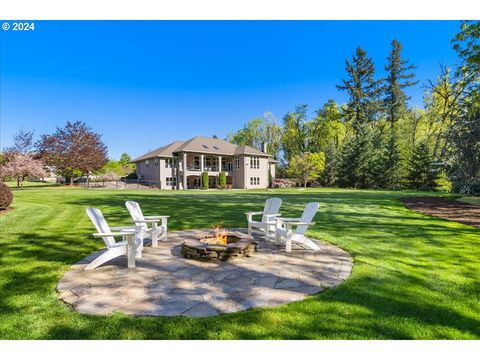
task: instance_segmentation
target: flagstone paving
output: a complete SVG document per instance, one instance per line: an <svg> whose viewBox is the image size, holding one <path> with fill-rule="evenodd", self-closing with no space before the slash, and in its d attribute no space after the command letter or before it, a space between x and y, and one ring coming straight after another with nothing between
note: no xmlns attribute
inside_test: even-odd
<svg viewBox="0 0 480 360"><path fill-rule="evenodd" d="M126 256L117 258L94 270L84 272L84 267L103 251L96 252L74 265L64 274L57 287L60 299L71 306L80 313L102 315L118 311L128 314L144 316L180 316L203 317L241 311L256 307L270 307L304 299L308 295L320 292L324 289L337 286L350 275L353 262L351 257L348 253L333 245L317 241L321 250L314 252L294 247L291 253L287 254L284 247L265 242L260 236L255 236L258 246L255 256L214 263L186 259L181 256L181 244L186 239L203 235L206 230L199 229L169 232L167 242L160 242L158 248L144 247L142 259L137 259L135 268L128 269ZM247 229L228 229L245 233Z"/></svg>

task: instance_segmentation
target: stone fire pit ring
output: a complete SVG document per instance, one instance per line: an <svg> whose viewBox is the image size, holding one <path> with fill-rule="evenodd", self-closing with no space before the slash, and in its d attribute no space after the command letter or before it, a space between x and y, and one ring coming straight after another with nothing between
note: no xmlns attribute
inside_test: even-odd
<svg viewBox="0 0 480 360"><path fill-rule="evenodd" d="M236 231L228 233L228 242L226 245L220 244L211 244L203 242L205 236L200 237L197 239L186 239L182 245L182 254L185 258L190 259L204 261L224 261L238 258L251 257L256 250L256 243L253 238L244 233Z"/></svg>

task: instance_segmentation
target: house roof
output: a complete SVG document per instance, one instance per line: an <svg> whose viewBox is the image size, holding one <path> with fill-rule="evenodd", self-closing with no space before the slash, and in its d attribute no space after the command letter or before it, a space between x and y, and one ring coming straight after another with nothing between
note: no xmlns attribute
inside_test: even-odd
<svg viewBox="0 0 480 360"><path fill-rule="evenodd" d="M187 141L177 141L154 150L132 160L132 163L157 157L172 157L177 153L186 152L225 155L253 155L270 157L271 156L259 150L249 146L238 146L222 139L201 136L197 136Z"/></svg>
<svg viewBox="0 0 480 360"><path fill-rule="evenodd" d="M173 157L173 152L176 148L182 144L183 144L183 141L176 141L174 142L156 149L145 154L132 160L131 162L136 162L140 161L157 157Z"/></svg>
<svg viewBox="0 0 480 360"><path fill-rule="evenodd" d="M198 136L186 141L173 152L186 152L209 153L221 155L233 155L237 146L231 143L224 140L214 138Z"/></svg>

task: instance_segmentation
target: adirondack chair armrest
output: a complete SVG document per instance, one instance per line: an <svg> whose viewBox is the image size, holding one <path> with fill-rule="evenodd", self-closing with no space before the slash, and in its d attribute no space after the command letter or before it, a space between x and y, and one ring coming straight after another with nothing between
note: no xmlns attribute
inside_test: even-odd
<svg viewBox="0 0 480 360"><path fill-rule="evenodd" d="M260 215L264 213L262 212L246 212L245 215L247 215L247 220L248 222L252 221L253 216L256 215Z"/></svg>
<svg viewBox="0 0 480 360"><path fill-rule="evenodd" d="M130 225L132 226L124 226L110 227L111 230L133 230L134 232L135 228L135 225Z"/></svg>
<svg viewBox="0 0 480 360"><path fill-rule="evenodd" d="M314 225L315 223L316 222L305 223L307 222L293 221L286 221L285 224L291 226L305 226Z"/></svg>
<svg viewBox="0 0 480 360"><path fill-rule="evenodd" d="M133 228L132 231L128 231L126 230L119 232L100 233L94 233L93 236L96 237L100 237L113 236L113 237L129 235L135 233L135 231Z"/></svg>
<svg viewBox="0 0 480 360"><path fill-rule="evenodd" d="M300 221L300 218L294 218L282 217L278 217L275 219L281 222L285 222Z"/></svg>
<svg viewBox="0 0 480 360"><path fill-rule="evenodd" d="M279 213L277 214L266 214L265 216L267 219L267 221L274 220L282 214Z"/></svg>
<svg viewBox="0 0 480 360"><path fill-rule="evenodd" d="M156 216L144 216L144 219L147 220L156 220L167 219L171 216L163 215L160 215Z"/></svg>
<svg viewBox="0 0 480 360"><path fill-rule="evenodd" d="M134 223L146 224L149 223L156 223L160 220L154 219L147 219L143 220L130 220Z"/></svg>

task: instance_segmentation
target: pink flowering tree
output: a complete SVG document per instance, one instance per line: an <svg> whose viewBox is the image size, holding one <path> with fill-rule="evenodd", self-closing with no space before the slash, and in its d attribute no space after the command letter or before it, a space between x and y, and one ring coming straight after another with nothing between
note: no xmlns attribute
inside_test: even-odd
<svg viewBox="0 0 480 360"><path fill-rule="evenodd" d="M47 173L44 168L41 160L36 159L30 154L21 154L13 154L9 156L7 162L3 165L0 166L0 177L11 177L17 179L17 187L23 187L23 179L30 177L41 178L47 176Z"/></svg>
<svg viewBox="0 0 480 360"><path fill-rule="evenodd" d="M118 174L113 171L109 171L105 173L98 175L96 179L98 180L96 181L100 181L104 184L102 185L105 186L105 182L112 182L118 180L119 176Z"/></svg>

